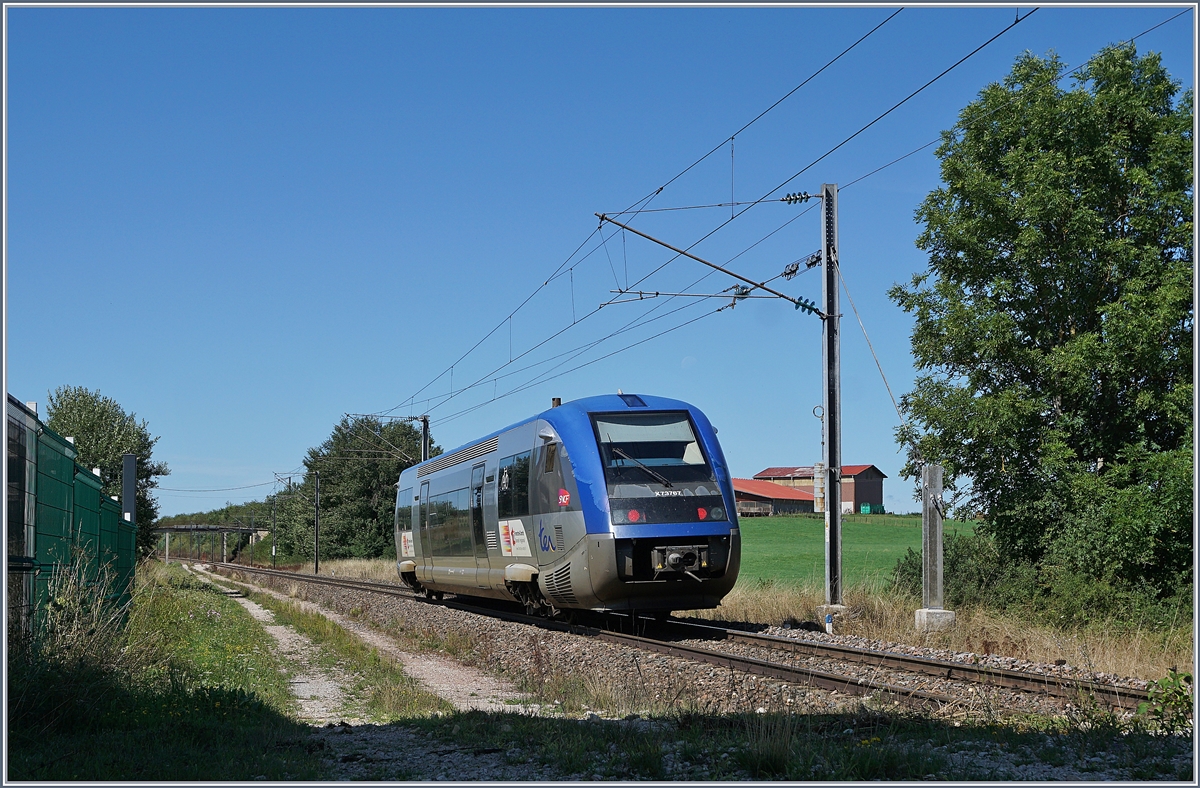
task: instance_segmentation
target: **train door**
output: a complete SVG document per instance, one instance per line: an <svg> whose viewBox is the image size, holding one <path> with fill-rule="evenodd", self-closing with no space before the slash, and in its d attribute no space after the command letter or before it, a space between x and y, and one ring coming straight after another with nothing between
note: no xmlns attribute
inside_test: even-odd
<svg viewBox="0 0 1200 788"><path fill-rule="evenodd" d="M484 523L484 485L485 463L480 463L472 467L470 485L470 518L476 565L476 585L481 588L489 587L489 565Z"/></svg>
<svg viewBox="0 0 1200 788"><path fill-rule="evenodd" d="M429 529L429 482L422 482L420 489L419 512L419 529L420 533L419 546L420 559L419 563L423 569L419 579L426 580L432 579L431 543Z"/></svg>

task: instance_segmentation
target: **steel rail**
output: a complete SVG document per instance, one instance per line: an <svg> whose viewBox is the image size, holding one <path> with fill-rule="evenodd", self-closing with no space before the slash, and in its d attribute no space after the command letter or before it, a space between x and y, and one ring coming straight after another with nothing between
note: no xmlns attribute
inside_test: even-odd
<svg viewBox="0 0 1200 788"><path fill-rule="evenodd" d="M529 615L477 606L454 601L439 601L442 606L538 627L590 637L613 644L658 653L780 680L792 684L816 687L845 694L866 695L877 693L908 705L924 708L941 708L954 705L959 701L948 695L903 687L869 679L832 673L695 647L668 643L658 639L569 624ZM253 568L235 564L213 563L223 568L247 571L329 586L366 590L425 601L408 589L397 585L372 581L331 578L317 575L300 575L286 571Z"/></svg>
<svg viewBox="0 0 1200 788"><path fill-rule="evenodd" d="M883 682L674 643L661 639L609 631L456 601L433 601L399 584L331 577L216 562L214 566L329 586L386 594L546 629L591 637L607 642L706 663L792 683L849 694L868 695L877 692L913 706L935 708L957 704L959 700L948 695L903 687ZM1085 693L1116 708L1134 708L1143 697L1134 690L1103 686L1084 680L1056 678L1003 668L964 664L942 660L752 633L718 626L672 620L666 626L677 634L691 632L696 639L719 639L810 656L823 657L952 680L1038 693L1066 700L1076 700Z"/></svg>
<svg viewBox="0 0 1200 788"><path fill-rule="evenodd" d="M805 685L846 694L867 695L878 693L912 706L927 708L941 708L958 704L959 700L948 695L903 687L869 679L832 673L695 647L669 643L658 639L594 629L594 636L604 641L718 666L784 681L790 684Z"/></svg>
<svg viewBox="0 0 1200 788"><path fill-rule="evenodd" d="M1145 693L1129 688L1107 686L1086 680L1049 676L995 666L967 664L932 658L800 640L792 638L751 633L724 627L672 620L669 626L678 632L697 631L699 639L712 637L775 650L784 650L803 655L837 659L933 676L1044 694L1067 700L1076 700L1088 695L1114 708L1127 709L1136 708L1138 703L1145 700Z"/></svg>

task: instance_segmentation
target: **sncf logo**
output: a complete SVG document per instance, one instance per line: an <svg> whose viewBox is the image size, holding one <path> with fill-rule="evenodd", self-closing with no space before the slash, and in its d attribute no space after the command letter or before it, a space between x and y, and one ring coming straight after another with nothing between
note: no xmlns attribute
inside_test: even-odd
<svg viewBox="0 0 1200 788"><path fill-rule="evenodd" d="M558 493L558 505L561 507L565 507L570 505L570 493L565 489L560 489Z"/></svg>

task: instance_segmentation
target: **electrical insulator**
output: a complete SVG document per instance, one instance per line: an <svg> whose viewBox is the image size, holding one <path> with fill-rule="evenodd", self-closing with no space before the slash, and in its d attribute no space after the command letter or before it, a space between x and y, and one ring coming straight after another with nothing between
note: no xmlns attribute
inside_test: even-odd
<svg viewBox="0 0 1200 788"><path fill-rule="evenodd" d="M819 311L815 303L801 297L796 300L795 308L814 315L819 314Z"/></svg>

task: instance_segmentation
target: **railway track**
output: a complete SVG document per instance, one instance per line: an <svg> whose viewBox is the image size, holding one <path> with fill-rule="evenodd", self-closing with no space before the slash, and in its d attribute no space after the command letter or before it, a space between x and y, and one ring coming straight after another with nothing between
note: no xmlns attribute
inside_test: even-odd
<svg viewBox="0 0 1200 788"><path fill-rule="evenodd" d="M946 679L1043 694L1069 701L1077 701L1084 697L1092 697L1099 703L1117 709L1132 709L1145 699L1144 694L1129 688L1109 686L1079 679L1063 678L991 666L970 664L798 639L752 633L730 628L670 620L668 627L681 636L698 639L717 639L773 651L784 651L797 656L833 659Z"/></svg>
<svg viewBox="0 0 1200 788"><path fill-rule="evenodd" d="M731 628L672 620L661 624L646 619L645 634L629 634L600 627L566 623L454 600L433 602L398 584L323 576L301 575L287 571L216 563L221 568L321 585L407 598L513 622L583 636L618 645L673 656L803 686L811 686L845 694L878 696L882 701L929 709L942 709L957 706L979 686L1010 693L1010 699L1025 694L1048 696L1059 702L1078 702L1086 698L1116 709L1133 709L1144 696L1130 689L1001 668L969 664L797 639L751 633ZM835 664L850 663L868 668L867 675L837 672ZM754 652L749 654L707 647L712 643L728 643ZM955 694L927 689L923 685L949 683ZM788 663L770 656L780 652L788 653ZM817 666L796 663L798 659L814 662ZM1001 698L1000 706L1018 707Z"/></svg>

